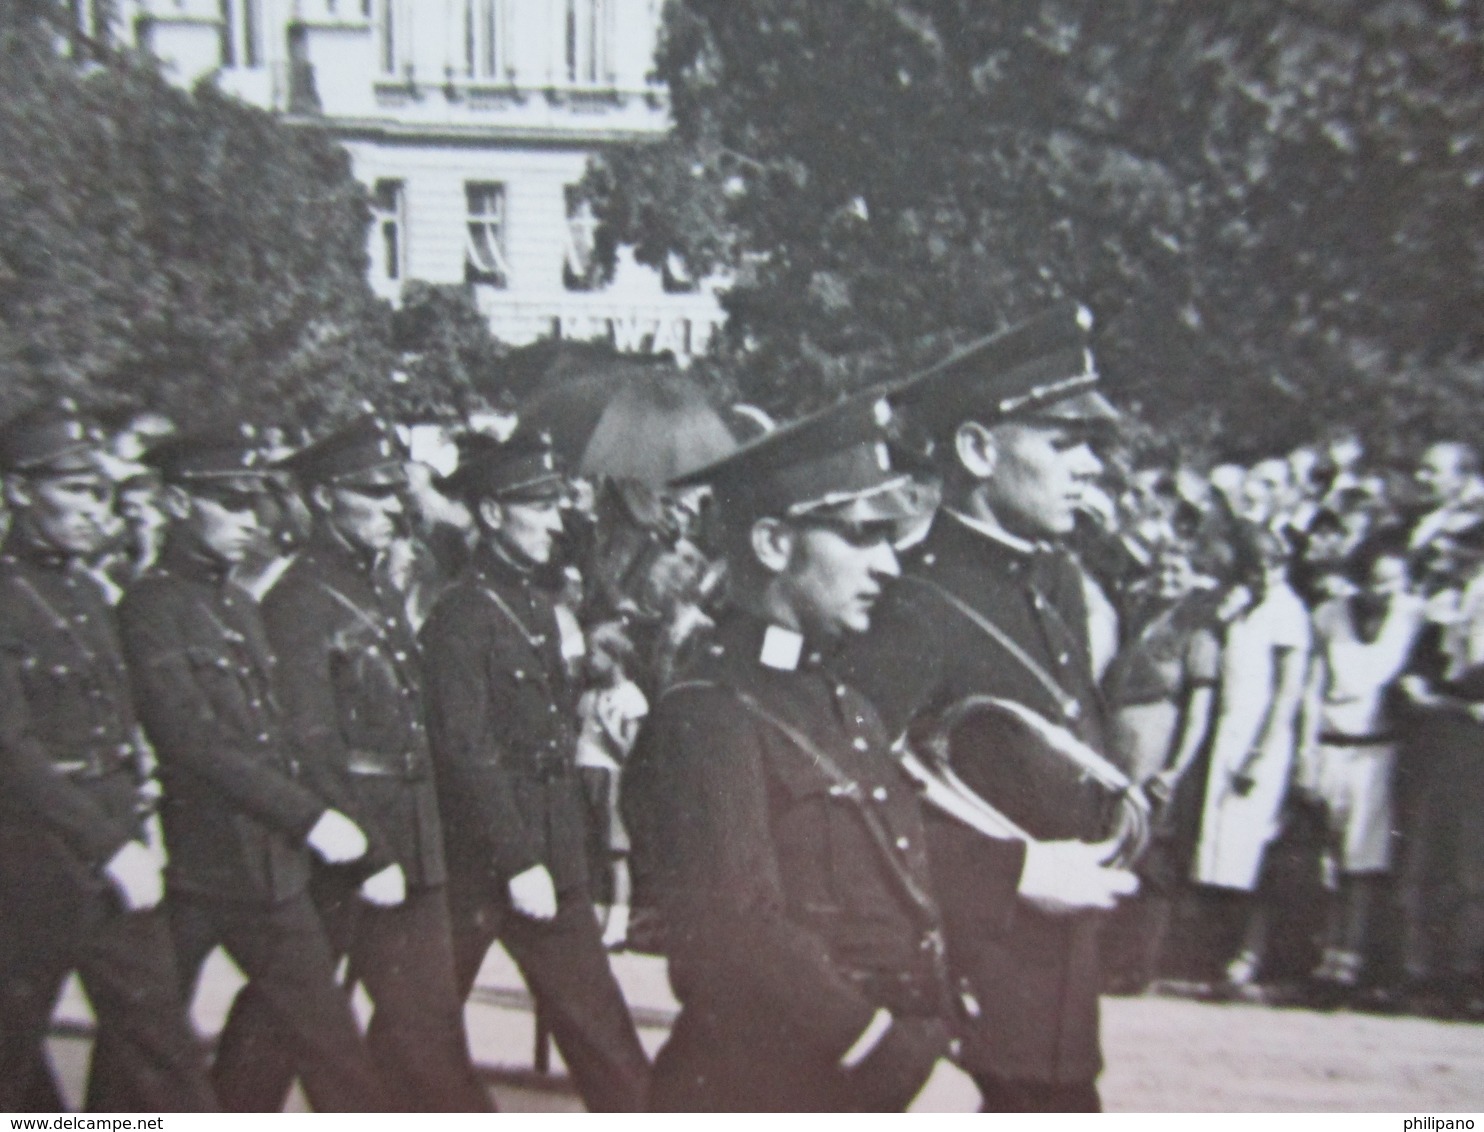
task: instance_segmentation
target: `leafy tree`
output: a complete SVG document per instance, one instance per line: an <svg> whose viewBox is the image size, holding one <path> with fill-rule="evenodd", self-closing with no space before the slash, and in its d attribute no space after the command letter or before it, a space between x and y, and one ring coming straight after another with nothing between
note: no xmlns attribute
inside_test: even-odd
<svg viewBox="0 0 1484 1132"><path fill-rule="evenodd" d="M1147 0L670 0L656 67L670 91L676 129L664 144L618 150L595 163L586 182L605 227L604 247L630 241L651 265L679 253L692 271L730 274L725 362L747 397L793 412L919 362L1069 294L1084 298L1099 316L1099 358L1116 391L1161 427L1176 425L1240 454L1294 441L1333 419L1352 419L1396 444L1408 439L1387 424L1402 415L1414 431L1484 427L1484 404L1444 393L1479 388L1484 339L1484 11L1472 0L1249 0L1239 5Z"/></svg>
<svg viewBox="0 0 1484 1132"><path fill-rule="evenodd" d="M391 345L400 357L400 380L407 392L408 407L418 414L465 410L487 401L498 402L498 407L510 409L509 399L496 385L503 350L491 331L488 319L478 310L471 288L464 284L433 284L411 280L404 288L400 307L391 318Z"/></svg>
<svg viewBox="0 0 1484 1132"><path fill-rule="evenodd" d="M10 158L0 165L0 411L34 399L67 394L100 405L145 404L188 424L224 418L302 424L352 411L366 398L394 406L386 310L366 286L366 202L343 150L321 130L285 124L202 83L192 94L173 88L146 59L107 54L100 63L59 51L46 3L9 3L0 18L0 150Z"/></svg>

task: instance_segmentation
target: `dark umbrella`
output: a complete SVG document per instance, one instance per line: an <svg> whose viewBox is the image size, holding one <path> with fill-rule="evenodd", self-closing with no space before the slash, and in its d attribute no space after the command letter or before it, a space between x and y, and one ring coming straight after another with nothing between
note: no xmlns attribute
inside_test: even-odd
<svg viewBox="0 0 1484 1132"><path fill-rule="evenodd" d="M621 368L562 381L540 391L519 409L520 429L549 432L554 446L573 470L584 476L636 480L657 488L734 450L738 443L704 390L693 380L673 369L650 366Z"/></svg>

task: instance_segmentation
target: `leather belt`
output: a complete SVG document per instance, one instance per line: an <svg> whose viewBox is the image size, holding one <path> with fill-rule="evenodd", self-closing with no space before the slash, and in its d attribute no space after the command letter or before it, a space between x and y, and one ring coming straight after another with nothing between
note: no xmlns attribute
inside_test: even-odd
<svg viewBox="0 0 1484 1132"><path fill-rule="evenodd" d="M391 752L379 752L357 749L349 752L345 765L347 773L358 776L397 778L412 781L426 778L428 774L428 763L414 751Z"/></svg>
<svg viewBox="0 0 1484 1132"><path fill-rule="evenodd" d="M944 1012L945 991L938 979L927 972L889 972L844 968L840 973L875 1005L887 1009L895 1015L905 1017L942 1017Z"/></svg>
<svg viewBox="0 0 1484 1132"><path fill-rule="evenodd" d="M1397 742L1397 736L1393 733L1386 732L1372 735L1350 735L1333 732L1322 732L1317 739L1323 745L1335 747L1355 747L1381 745Z"/></svg>
<svg viewBox="0 0 1484 1132"><path fill-rule="evenodd" d="M132 744L122 743L114 746L85 751L78 758L53 760L51 765L59 773L69 778L79 780L95 780L130 768L135 753Z"/></svg>

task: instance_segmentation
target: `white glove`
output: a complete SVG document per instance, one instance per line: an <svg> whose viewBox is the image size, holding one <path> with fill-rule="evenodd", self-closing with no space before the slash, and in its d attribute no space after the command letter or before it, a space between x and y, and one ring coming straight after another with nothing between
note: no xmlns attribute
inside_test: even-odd
<svg viewBox="0 0 1484 1132"><path fill-rule="evenodd" d="M402 904L406 897L406 883L404 871L399 864L394 862L365 880L360 887L360 894L367 902L379 907L394 907Z"/></svg>
<svg viewBox="0 0 1484 1132"><path fill-rule="evenodd" d="M130 840L105 864L104 871L119 893L128 911L133 912L151 910L159 904L164 894L163 863L150 848L138 841Z"/></svg>
<svg viewBox="0 0 1484 1132"><path fill-rule="evenodd" d="M335 809L327 809L320 817L308 835L307 842L310 848L328 864L340 864L354 862L364 856L368 847L367 839L361 829L347 816Z"/></svg>
<svg viewBox="0 0 1484 1132"><path fill-rule="evenodd" d="M1138 877L1126 870L1107 867L1100 862L1107 846L1075 841L1028 842L1018 894L1043 911L1050 913L1067 913L1089 909L1111 909L1119 897L1133 894L1138 888Z"/></svg>
<svg viewBox="0 0 1484 1132"><path fill-rule="evenodd" d="M932 1068L931 1074L905 1110L912 1113L978 1112L982 1100L980 1091L971 1077L957 1065L946 1058L939 1058Z"/></svg>
<svg viewBox="0 0 1484 1132"><path fill-rule="evenodd" d="M158 813L151 813L145 823L143 835L144 843L162 868L168 863L168 855L160 817Z"/></svg>
<svg viewBox="0 0 1484 1132"><path fill-rule="evenodd" d="M513 906L518 913L539 921L551 921L557 913L557 899L552 878L544 865L538 864L511 878L507 886Z"/></svg>
<svg viewBox="0 0 1484 1132"><path fill-rule="evenodd" d="M613 947L626 941L630 916L630 906L626 904L615 904L610 906L602 937L605 947Z"/></svg>

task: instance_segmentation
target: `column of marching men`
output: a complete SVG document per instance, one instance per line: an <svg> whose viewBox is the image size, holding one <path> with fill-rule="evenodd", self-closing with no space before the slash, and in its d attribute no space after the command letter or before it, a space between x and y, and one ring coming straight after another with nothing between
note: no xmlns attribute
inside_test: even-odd
<svg viewBox="0 0 1484 1132"><path fill-rule="evenodd" d="M1471 1015L1484 1003L1484 691L1484 482L1468 445L1436 443L1407 481L1369 471L1352 435L1245 468L1119 464L1116 411L1099 393L1085 309L1066 303L902 379L772 432L668 485L665 507L601 486L595 511L627 515L621 537L598 531L545 436L463 434L454 472L432 478L391 424L369 415L297 448L234 427L140 439L160 421L140 415L125 454L72 405L42 405L0 426L7 523L0 567L0 1109L60 1110L44 1044L62 982L75 971L98 1019L85 1105L93 1111L279 1110L296 1079L316 1110L489 1111L491 1095L471 1061L463 1007L495 941L512 957L589 1110L970 1107L1010 1111L1098 1109L1099 997L1176 976L1211 998L1245 996L1295 963L1301 1001ZM681 1014L651 1068L608 960L609 946L664 953ZM187 1018L204 963L220 946L246 978L208 1059ZM373 1006L364 1034L350 1005L357 984Z"/></svg>

